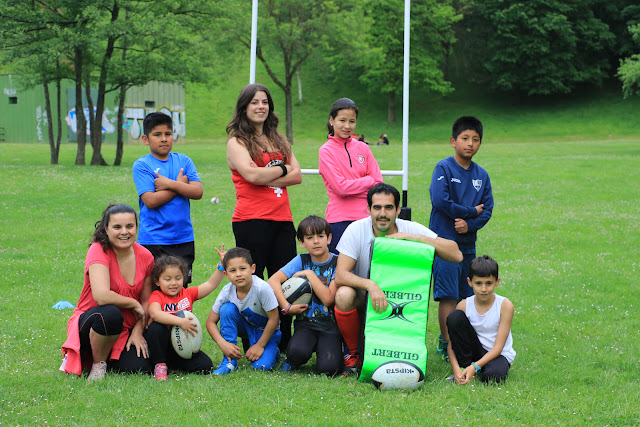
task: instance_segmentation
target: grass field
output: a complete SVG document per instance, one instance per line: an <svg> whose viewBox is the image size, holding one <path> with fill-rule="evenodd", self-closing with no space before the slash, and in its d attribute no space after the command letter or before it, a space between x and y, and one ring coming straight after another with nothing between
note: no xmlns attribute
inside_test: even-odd
<svg viewBox="0 0 640 427"><path fill-rule="evenodd" d="M171 374L168 382L157 382L151 377L108 375L105 381L93 383L57 372L69 311L50 308L59 300L77 301L81 289L84 259L92 227L109 200L138 206L130 169L134 159L147 152L144 146L127 146L122 167L74 167L74 145L64 145L59 166L48 166L48 146L1 143L0 165L5 179L0 191L0 366L0 424L13 425L173 424L180 425L445 425L632 425L640 424L638 335L640 296L634 284L639 272L640 145L638 139L518 141L484 143L476 160L490 172L496 203L493 218L479 234L478 253L491 255L500 262L502 282L497 292L513 300L516 310L513 326L514 346L518 353L508 381L500 386L485 386L477 382L463 388L444 381L450 368L433 355L438 331L435 304L431 303L427 345L430 354L424 386L416 392L379 392L370 384L347 378L331 379L314 374L311 366L296 373L252 372L243 361L239 372L223 377ZM194 267L194 283L202 282L215 267L214 245L234 246L230 220L234 204L234 195L222 142L201 142L174 147L194 159L204 184L204 200L192 202L192 217L196 233L197 258ZM413 219L427 224L429 211L428 184L435 163L452 151L446 144L412 142L410 149L409 205L413 208ZM327 199L320 177L305 176L302 185L289 189L295 223L308 214L323 214ZM303 167L317 167L317 141L300 139L293 148ZM372 148L383 169L400 169L400 148L396 145ZM204 321L216 294L194 304L197 316ZM207 336L203 348L217 364L222 354ZM113 146L105 146L105 158L113 158ZM387 182L401 187L400 178L385 178ZM212 196L220 197L220 205L207 202Z"/></svg>

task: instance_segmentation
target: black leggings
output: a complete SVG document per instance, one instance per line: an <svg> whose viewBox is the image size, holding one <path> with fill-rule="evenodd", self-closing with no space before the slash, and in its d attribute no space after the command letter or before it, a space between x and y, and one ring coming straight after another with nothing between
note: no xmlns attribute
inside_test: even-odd
<svg viewBox="0 0 640 427"><path fill-rule="evenodd" d="M461 367L467 367L484 356L488 352L482 346L474 329L465 313L461 310L454 310L449 315L447 319L447 327L449 332L450 344ZM486 364L479 373L481 381L486 382L492 381L499 382L506 379L510 366L507 359L501 355Z"/></svg>
<svg viewBox="0 0 640 427"><path fill-rule="evenodd" d="M305 327L297 326L288 346L287 353L287 358L294 368L298 367L306 363L311 357L314 351L316 354L317 369L318 373L333 376L341 372L343 367L342 336L338 333L327 333L321 332Z"/></svg>
<svg viewBox="0 0 640 427"><path fill-rule="evenodd" d="M200 373L207 374L211 372L213 368L213 364L210 358L202 351L193 354L191 359L185 359L179 356L175 351L171 343L170 332L170 328L166 325L156 322L152 322L144 333L149 348L150 356L150 363L155 366L158 363L166 363L169 368L192 373Z"/></svg>
<svg viewBox="0 0 640 427"><path fill-rule="evenodd" d="M81 351L91 353L91 347L89 335L91 328L100 335L109 336L120 335L123 329L123 325L124 319L119 307L111 304L102 306L98 306L91 309L82 314L79 319L79 333L80 337ZM149 360L137 355L137 351L135 346L131 346L130 351L123 350L120 356L119 360L109 360L109 369L119 372L128 373L141 372L150 373L152 370L152 366Z"/></svg>

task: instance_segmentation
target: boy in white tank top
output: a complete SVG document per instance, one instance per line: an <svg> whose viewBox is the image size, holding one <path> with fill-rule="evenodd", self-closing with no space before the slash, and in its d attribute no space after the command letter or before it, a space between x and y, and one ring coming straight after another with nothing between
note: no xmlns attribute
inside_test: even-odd
<svg viewBox="0 0 640 427"><path fill-rule="evenodd" d="M514 307L510 300L494 293L495 288L499 285L498 262L486 255L473 259L470 265L468 283L473 288L475 295L459 302L456 308L447 318L447 324L451 344L448 348L448 353L453 372L452 380L459 384L468 384L478 372L483 382L495 381L500 382L505 379L516 354L512 346L511 328L514 311Z"/></svg>

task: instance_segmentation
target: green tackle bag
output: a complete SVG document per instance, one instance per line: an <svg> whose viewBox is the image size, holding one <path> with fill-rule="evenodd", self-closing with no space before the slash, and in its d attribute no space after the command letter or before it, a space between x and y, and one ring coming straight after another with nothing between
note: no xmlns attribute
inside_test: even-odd
<svg viewBox="0 0 640 427"><path fill-rule="evenodd" d="M362 354L362 365L359 380L372 381L381 389L380 382L388 381L392 388L417 388L423 380L427 362L426 336L431 274L435 250L433 246L418 242L381 237L373 239L370 279L376 282L385 294L389 304L384 312L379 314L374 311L369 297L367 301L364 334L364 350ZM406 387L406 372L418 369L416 380L420 382L413 387ZM399 375L405 378L393 378Z"/></svg>

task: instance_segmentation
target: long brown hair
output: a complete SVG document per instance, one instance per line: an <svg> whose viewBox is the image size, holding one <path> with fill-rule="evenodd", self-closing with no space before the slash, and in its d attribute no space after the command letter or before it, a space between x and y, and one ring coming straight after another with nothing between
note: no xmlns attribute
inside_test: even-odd
<svg viewBox="0 0 640 427"><path fill-rule="evenodd" d="M252 159L256 160L261 157L262 148L259 143L253 123L247 118L246 111L247 107L258 91L264 91L267 97L269 106L269 113L263 125L263 134L277 150L283 154L285 164L291 156L292 151L290 145L286 139L277 129L279 120L274 111L274 104L269 91L263 84L249 84L243 88L238 97L233 118L227 126L226 131L229 138L234 137L246 147Z"/></svg>

